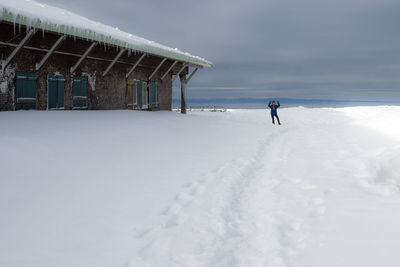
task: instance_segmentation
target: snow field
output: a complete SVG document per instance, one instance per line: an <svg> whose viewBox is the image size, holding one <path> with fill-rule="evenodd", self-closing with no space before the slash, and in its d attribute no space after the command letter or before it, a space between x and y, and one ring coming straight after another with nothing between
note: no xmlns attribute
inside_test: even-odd
<svg viewBox="0 0 400 267"><path fill-rule="evenodd" d="M225 113L195 113L185 116L170 112L97 111L93 112L6 112L0 113L0 125L7 125L0 134L1 155L0 210L4 216L0 229L0 266L245 266L399 266L397 249L400 245L399 214L400 201L399 142L400 130L394 126L400 113L399 107L363 107L339 109L310 109L298 107L278 110L283 126L272 125L268 114L261 110L231 110Z"/></svg>
<svg viewBox="0 0 400 267"><path fill-rule="evenodd" d="M131 257L135 250L137 232L157 222L157 214L171 202L175 194L185 183L196 180L204 170L216 168L227 160L253 149L257 145L237 137L246 135L252 140L257 137L248 126L252 123L239 123L211 117L185 116L170 112L91 111L85 112L64 111L60 112L22 112L1 112L0 117L0 145L1 149L0 196L1 225L0 230L0 266L123 266ZM235 128L235 133L230 133L230 129L227 125Z"/></svg>
<svg viewBox="0 0 400 267"><path fill-rule="evenodd" d="M163 214L163 222L150 230L141 238L146 244L131 262L131 266L337 266L376 266L383 262L388 266L396 266L395 249L400 242L387 234L399 234L396 225L400 219L388 213L379 212L383 219L375 221L374 215L364 208L364 203L373 206L377 205L375 197L365 197L366 192L360 189L371 177L364 173L370 171L369 162L377 159L364 154L387 149L392 142L385 144L379 141L372 147L369 139L379 137L363 133L364 129L355 127L353 121L339 115L337 110L299 109L281 110L282 118L288 112L287 126L266 132L263 140L259 142L257 151L250 157L236 159L215 170L179 194L167 213ZM395 220L391 231L369 233L370 229L357 230L362 224L377 228L385 218ZM394 189L390 183L382 185L374 184L367 188L374 192L376 188ZM292 110L304 118L296 122ZM395 183L397 187L396 203L398 207L399 179ZM330 208L331 212L328 222L324 216ZM386 244L390 239L394 244L387 249ZM368 255L368 250L374 251L378 255ZM325 257L315 256L317 250ZM340 227L335 227L335 221L340 223ZM380 258L379 253L384 254L385 258ZM343 239L337 242L337 235ZM372 237L375 243L367 241ZM398 179L399 172L394 171ZM343 200L350 202L343 205ZM358 194L363 195L359 201ZM335 257L341 254L346 257Z"/></svg>

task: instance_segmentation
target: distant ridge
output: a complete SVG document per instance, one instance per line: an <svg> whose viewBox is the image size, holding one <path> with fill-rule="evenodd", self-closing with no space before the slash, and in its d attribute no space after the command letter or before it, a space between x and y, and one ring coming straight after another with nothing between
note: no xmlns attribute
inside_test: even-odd
<svg viewBox="0 0 400 267"><path fill-rule="evenodd" d="M308 99L286 98L270 97L272 98L231 98L233 99L225 98L206 98L188 99L188 105L222 105L227 108L237 108L254 109L265 108L268 101L273 99L281 102L282 107L292 107L296 106L313 107L338 107L361 106L395 105L400 105L400 101L362 100L345 100L323 99ZM174 108L180 105L180 99L173 99L172 103Z"/></svg>

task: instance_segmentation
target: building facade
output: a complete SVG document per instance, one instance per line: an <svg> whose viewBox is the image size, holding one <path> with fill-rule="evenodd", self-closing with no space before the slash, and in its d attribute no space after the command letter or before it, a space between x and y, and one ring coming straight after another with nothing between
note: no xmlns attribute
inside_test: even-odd
<svg viewBox="0 0 400 267"><path fill-rule="evenodd" d="M175 54L157 43L154 48L132 42L132 46L126 39L121 41L112 36L112 31L109 37L104 34L75 34L76 29L71 31L72 26L58 25L56 30L50 27L43 27L44 21L34 18L24 17L23 10L17 14L10 12L8 7L3 7L3 13L0 25L0 52L1 60L0 83L0 111L7 111L25 109L50 110L55 109L88 109L92 110L111 109L170 110L172 99L172 84L174 79L179 77L182 84L182 101L185 105L186 84L199 68L211 66L210 62L180 53ZM41 23L42 27L32 27L32 22ZM190 68L195 70L189 76ZM44 25L52 25L50 20ZM85 32L93 30L84 28ZM19 18L19 24L14 21Z"/></svg>

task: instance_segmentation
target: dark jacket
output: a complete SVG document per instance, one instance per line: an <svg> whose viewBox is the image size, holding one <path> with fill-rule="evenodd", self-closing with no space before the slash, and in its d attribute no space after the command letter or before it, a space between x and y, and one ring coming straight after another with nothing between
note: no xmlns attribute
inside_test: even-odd
<svg viewBox="0 0 400 267"><path fill-rule="evenodd" d="M277 115L277 110L280 106L279 100L278 102L277 100L276 104L272 104L271 100L268 105L268 106L271 110L271 115Z"/></svg>

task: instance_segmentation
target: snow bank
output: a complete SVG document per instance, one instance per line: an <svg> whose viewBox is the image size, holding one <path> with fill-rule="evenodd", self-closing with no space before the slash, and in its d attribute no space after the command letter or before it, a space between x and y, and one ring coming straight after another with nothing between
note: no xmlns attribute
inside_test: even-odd
<svg viewBox="0 0 400 267"><path fill-rule="evenodd" d="M176 48L171 48L120 30L88 19L63 9L37 2L33 0L0 0L0 19L8 21L12 23L22 24L31 27L52 31L96 41L107 44L111 44L130 49L157 55L164 56L203 66L211 66L212 63L200 57L191 55Z"/></svg>
<svg viewBox="0 0 400 267"><path fill-rule="evenodd" d="M388 195L391 194L398 194L400 191L400 148L394 154L388 157L383 158L378 169L377 170L376 175L374 181L379 187L379 189Z"/></svg>
<svg viewBox="0 0 400 267"><path fill-rule="evenodd" d="M394 138L400 141L400 121L399 117L400 111L400 106L380 106L378 107L352 107L337 109L340 111L345 113L348 117L352 119L354 123L361 126L377 132L385 136L390 138Z"/></svg>
<svg viewBox="0 0 400 267"><path fill-rule="evenodd" d="M352 119L353 123L369 130L380 134L379 138L385 138L394 139L393 146L389 147L382 147L369 162L369 170L362 182L362 184L371 190L386 195L391 195L400 193L400 111L400 107L394 106L381 106L379 107L352 107L340 109L339 110L345 113L348 117Z"/></svg>

